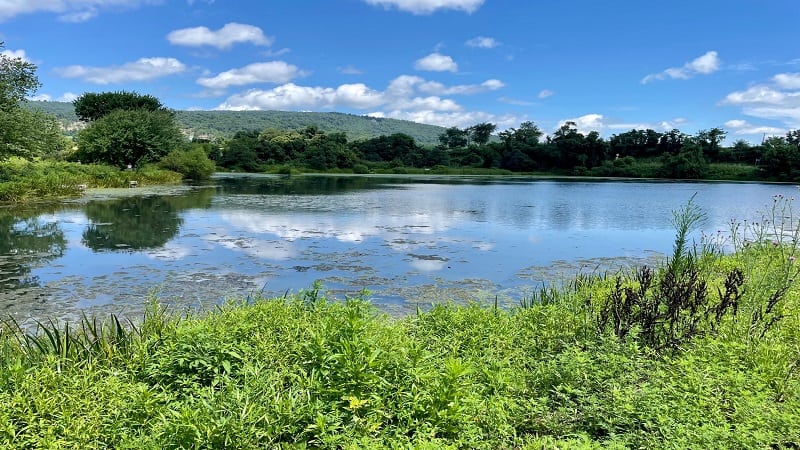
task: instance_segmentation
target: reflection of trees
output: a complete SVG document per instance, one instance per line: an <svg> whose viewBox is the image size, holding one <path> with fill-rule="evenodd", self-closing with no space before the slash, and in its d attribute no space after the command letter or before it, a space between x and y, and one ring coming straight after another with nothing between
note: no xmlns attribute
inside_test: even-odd
<svg viewBox="0 0 800 450"><path fill-rule="evenodd" d="M183 196L141 197L131 197L114 200L93 202L86 205L85 214L91 222L83 233L82 242L94 251L129 249L135 250L161 247L178 234L183 219L178 216L179 211L191 208L208 208L214 193L212 189L202 189Z"/></svg>
<svg viewBox="0 0 800 450"><path fill-rule="evenodd" d="M30 277L30 271L33 266L62 256L66 247L66 239L58 224L53 222L44 222L38 217L45 211L26 211L22 213L4 209L0 209L0 292L15 289L34 286L38 283L35 277Z"/></svg>
<svg viewBox="0 0 800 450"><path fill-rule="evenodd" d="M424 181L425 184L494 184L498 180L489 178L469 178L410 176L401 177L385 176L375 177L371 176L327 175L318 176L310 175L288 177L284 176L267 177L249 176L239 176L221 177L214 180L221 192L234 195L330 195L342 194L355 191L361 191L371 189L384 189L394 187L400 188L405 184L417 184Z"/></svg>

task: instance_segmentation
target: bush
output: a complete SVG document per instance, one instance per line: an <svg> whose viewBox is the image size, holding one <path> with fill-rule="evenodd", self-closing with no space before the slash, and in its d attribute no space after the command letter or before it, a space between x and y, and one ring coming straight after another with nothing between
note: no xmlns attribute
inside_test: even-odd
<svg viewBox="0 0 800 450"><path fill-rule="evenodd" d="M201 148L194 148L190 150L175 150L166 156L159 162L159 167L179 173L189 179L198 180L208 179L215 172L215 165Z"/></svg>

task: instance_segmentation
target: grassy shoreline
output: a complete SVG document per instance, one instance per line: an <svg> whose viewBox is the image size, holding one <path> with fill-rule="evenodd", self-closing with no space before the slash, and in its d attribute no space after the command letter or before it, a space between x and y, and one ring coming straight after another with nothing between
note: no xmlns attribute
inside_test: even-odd
<svg viewBox="0 0 800 450"><path fill-rule="evenodd" d="M137 181L138 185L175 184L183 180L180 174L151 166L147 166L131 171L121 170L110 166L51 161L29 161L17 158L12 158L0 163L0 203L22 203L46 200L54 200L80 196L83 189L98 188L128 188L130 181Z"/></svg>
<svg viewBox="0 0 800 450"><path fill-rule="evenodd" d="M797 284L797 235L777 239L768 228L736 230L733 253L723 255L710 244L695 254L681 241L693 220L688 208L678 226L675 255L660 268L581 278L508 310L489 305L441 305L405 318L391 318L377 311L365 298L331 301L316 287L290 297L232 302L210 312L170 313L152 299L144 317L129 324L114 317L103 323L88 318L81 324L43 324L38 333L26 334L9 322L0 327L0 446L6 448L525 448L796 448L800 441L800 295ZM784 214L783 202L776 199L776 217Z"/></svg>

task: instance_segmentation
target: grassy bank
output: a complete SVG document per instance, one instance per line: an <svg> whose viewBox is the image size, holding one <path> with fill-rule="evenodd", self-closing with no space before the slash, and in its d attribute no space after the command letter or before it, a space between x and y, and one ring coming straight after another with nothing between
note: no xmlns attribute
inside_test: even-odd
<svg viewBox="0 0 800 450"><path fill-rule="evenodd" d="M110 166L50 161L28 161L21 159L12 158L0 163L0 202L20 202L79 196L82 188L115 188L128 187L130 181L137 181L139 185L167 184L180 182L182 176L177 173L160 169L154 166L148 166L132 171L124 171Z"/></svg>
<svg viewBox="0 0 800 450"><path fill-rule="evenodd" d="M777 197L770 225L735 229L731 253L723 255L707 242L696 252L687 245L688 230L701 215L690 207L676 216L677 235L674 255L660 268L578 278L562 288L546 290L509 311L489 305L439 305L405 318L391 318L378 312L365 300L330 301L316 288L285 298L232 302L208 313L171 314L153 301L144 318L127 325L114 318L102 324L93 320L71 325L45 324L37 331L26 334L12 323L3 325L0 341L0 445L9 448L527 448L796 448L800 443L800 322L797 278L797 234L779 230L788 209Z"/></svg>

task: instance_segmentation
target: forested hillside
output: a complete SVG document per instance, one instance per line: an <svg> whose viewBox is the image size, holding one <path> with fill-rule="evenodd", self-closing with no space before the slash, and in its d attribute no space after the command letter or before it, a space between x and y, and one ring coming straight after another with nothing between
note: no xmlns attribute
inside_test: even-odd
<svg viewBox="0 0 800 450"><path fill-rule="evenodd" d="M195 136L199 135L230 138L238 131L263 130L269 128L280 130L293 130L313 126L325 132L344 132L350 141L400 133L411 136L420 145L434 145L438 143L438 137L445 129L441 127L387 118L377 118L340 113L324 112L254 111L176 111L176 118L180 127L187 130ZM31 101L27 103L30 108L40 110L55 116L69 129L71 124L78 121L72 103Z"/></svg>

